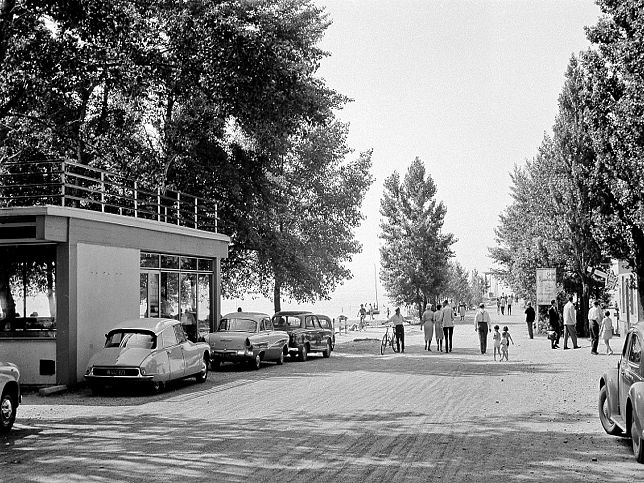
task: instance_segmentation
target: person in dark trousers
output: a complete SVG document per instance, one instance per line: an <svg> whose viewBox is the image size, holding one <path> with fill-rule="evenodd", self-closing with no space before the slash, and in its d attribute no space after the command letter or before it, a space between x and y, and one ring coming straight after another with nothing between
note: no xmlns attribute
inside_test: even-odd
<svg viewBox="0 0 644 483"><path fill-rule="evenodd" d="M556 337L551 340L551 348L555 349L559 348L559 344L561 336L561 331L560 316L556 306L556 300L551 300L551 305L548 312L549 322L551 329L556 332Z"/></svg>
<svg viewBox="0 0 644 483"><path fill-rule="evenodd" d="M536 316L534 308L532 307L531 302L527 302L527 307L525 311L526 319L525 319L527 324L529 337L531 339L533 339L533 326Z"/></svg>
<svg viewBox="0 0 644 483"><path fill-rule="evenodd" d="M477 312L475 316L474 325L474 329L478 332L479 336L481 354L486 354L488 332L491 332L491 328L490 325L491 321L490 317L488 313L485 309L485 304L481 303Z"/></svg>
<svg viewBox="0 0 644 483"><path fill-rule="evenodd" d="M400 308L396 308L395 313L388 321L393 324L395 328L395 333L396 343L398 351L404 353L404 319L400 312Z"/></svg>
<svg viewBox="0 0 644 483"><path fill-rule="evenodd" d="M595 300L593 306L589 311L588 314L589 329L591 337L591 354L596 355L598 354L597 349L598 348L599 336L600 324L603 319L600 306L599 301Z"/></svg>
<svg viewBox="0 0 644 483"><path fill-rule="evenodd" d="M453 308L449 305L449 301L446 299L443 304L443 308L441 311L441 318L445 342L445 352L452 352L453 347L452 343L452 339L454 328L454 317Z"/></svg>

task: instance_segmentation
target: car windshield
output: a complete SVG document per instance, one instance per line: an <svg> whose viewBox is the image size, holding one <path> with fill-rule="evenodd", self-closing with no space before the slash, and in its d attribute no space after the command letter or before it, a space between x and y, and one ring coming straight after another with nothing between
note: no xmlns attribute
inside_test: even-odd
<svg viewBox="0 0 644 483"><path fill-rule="evenodd" d="M154 349L156 346L156 336L149 332L126 330L121 331L113 331L108 334L106 341L105 347L113 347Z"/></svg>
<svg viewBox="0 0 644 483"><path fill-rule="evenodd" d="M230 318L228 319L221 319L219 326L218 331L239 332L256 332L257 322L251 319L239 318Z"/></svg>
<svg viewBox="0 0 644 483"><path fill-rule="evenodd" d="M298 317L290 316L283 316L274 316L272 319L273 325L275 330L286 330L292 328L300 327L301 323L300 319Z"/></svg>

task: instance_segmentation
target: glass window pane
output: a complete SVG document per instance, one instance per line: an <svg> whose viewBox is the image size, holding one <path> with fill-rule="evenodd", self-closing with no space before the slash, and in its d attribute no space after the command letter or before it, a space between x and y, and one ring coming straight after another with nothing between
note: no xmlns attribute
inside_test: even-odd
<svg viewBox="0 0 644 483"><path fill-rule="evenodd" d="M159 259L160 255L158 254L141 252L140 257L140 266L143 268L159 268Z"/></svg>
<svg viewBox="0 0 644 483"><path fill-rule="evenodd" d="M211 297L212 275L208 275L200 274L198 280L198 293L197 316L197 325L198 337L204 336L210 332L211 322L214 318L211 313Z"/></svg>
<svg viewBox="0 0 644 483"><path fill-rule="evenodd" d="M159 279L160 273L148 273L148 295L149 303L150 317L159 317Z"/></svg>
<svg viewBox="0 0 644 483"><path fill-rule="evenodd" d="M196 302L197 290L197 275L182 273L180 277L180 287L181 293L180 295L181 323L185 332L190 340L195 341L197 340L197 306Z"/></svg>
<svg viewBox="0 0 644 483"><path fill-rule="evenodd" d="M52 245L28 245L24 246L0 247L0 337L6 338L37 337L55 338L56 322L56 299L55 295L56 275L56 247Z"/></svg>
<svg viewBox="0 0 644 483"><path fill-rule="evenodd" d="M179 277L178 273L166 272L161 272L161 317L172 318L177 318L179 314L178 298L179 286Z"/></svg>
<svg viewBox="0 0 644 483"><path fill-rule="evenodd" d="M202 272L212 272L213 270L213 260L209 259L199 259L198 269Z"/></svg>
<svg viewBox="0 0 644 483"><path fill-rule="evenodd" d="M140 276L140 317L148 317L148 273L141 273Z"/></svg>
<svg viewBox="0 0 644 483"><path fill-rule="evenodd" d="M163 255L161 257L161 268L174 269L179 269L179 257L177 256Z"/></svg>
<svg viewBox="0 0 644 483"><path fill-rule="evenodd" d="M181 263L181 270L192 271L196 271L197 269L197 260L196 258L186 257L181 257L180 261Z"/></svg>

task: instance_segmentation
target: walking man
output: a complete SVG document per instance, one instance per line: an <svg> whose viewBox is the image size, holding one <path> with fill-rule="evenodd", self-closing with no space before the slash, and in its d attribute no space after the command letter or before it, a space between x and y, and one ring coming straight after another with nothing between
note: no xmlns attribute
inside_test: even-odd
<svg viewBox="0 0 644 483"><path fill-rule="evenodd" d="M404 353L404 319L400 312L400 308L395 308L395 314L388 321L393 324L395 328L395 333L396 343L398 351Z"/></svg>
<svg viewBox="0 0 644 483"><path fill-rule="evenodd" d="M574 349L580 348L577 344L577 335L575 326L576 324L576 310L574 305L572 301L574 297L570 296L568 298L568 303L564 307L563 315L564 321L564 350L569 349L568 345L568 341L569 335L572 340Z"/></svg>
<svg viewBox="0 0 644 483"><path fill-rule="evenodd" d="M531 302L527 302L527 307L525 311L527 327L528 327L529 338L533 340L533 326L536 316L535 311L531 304Z"/></svg>
<svg viewBox="0 0 644 483"><path fill-rule="evenodd" d="M491 323L490 317L485 308L485 304L481 303L477 312L475 316L474 326L475 330L479 333L481 355L486 353L488 331L491 332L490 321Z"/></svg>
<svg viewBox="0 0 644 483"><path fill-rule="evenodd" d="M555 349L559 348L559 343L561 336L561 331L560 316L556 304L556 300L552 299L551 302L551 306L548 311L549 323L550 327L556 334L555 338L551 339L551 348Z"/></svg>
<svg viewBox="0 0 644 483"><path fill-rule="evenodd" d="M443 308L441 312L441 318L443 330L445 341L445 352L452 352L453 347L452 344L452 339L454 327L454 315L453 308L449 305L449 301L446 299L444 302Z"/></svg>
<svg viewBox="0 0 644 483"><path fill-rule="evenodd" d="M595 300L593 307L589 310L588 315L589 329L591 336L591 354L596 355L598 354L597 350L598 346L599 336L599 329L602 318L601 310L599 305L599 301Z"/></svg>

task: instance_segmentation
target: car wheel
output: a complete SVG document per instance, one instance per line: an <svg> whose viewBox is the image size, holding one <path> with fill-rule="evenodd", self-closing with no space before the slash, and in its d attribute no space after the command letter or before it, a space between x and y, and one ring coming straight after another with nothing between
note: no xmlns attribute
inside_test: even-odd
<svg viewBox="0 0 644 483"><path fill-rule="evenodd" d="M613 435L617 435L621 433L620 429L611 419L608 414L608 394L606 384L600 390L598 405L600 421L604 429L608 434Z"/></svg>
<svg viewBox="0 0 644 483"><path fill-rule="evenodd" d="M284 355L284 349L281 350L280 355L277 361L276 360L277 365L283 365L284 363L285 356Z"/></svg>
<svg viewBox="0 0 644 483"><path fill-rule="evenodd" d="M210 362L210 367L211 371L216 371L220 369L221 363L219 360L215 360L211 359Z"/></svg>
<svg viewBox="0 0 644 483"><path fill-rule="evenodd" d="M631 408L630 427L630 434L632 441L632 446L634 455L636 459L639 463L644 463L644 446L642 443L642 435L637 431L637 427L635 423L635 417L636 419L635 411Z"/></svg>
<svg viewBox="0 0 644 483"><path fill-rule="evenodd" d="M196 381L200 383L203 383L207 380L208 376L208 360L204 357L202 361L202 365L201 370L196 376Z"/></svg>
<svg viewBox="0 0 644 483"><path fill-rule="evenodd" d="M308 358L308 350L306 345L303 345L299 350L299 357L301 361L306 361Z"/></svg>
<svg viewBox="0 0 644 483"><path fill-rule="evenodd" d="M251 362L251 365L252 369L256 370L260 369L261 365L261 357L259 353L258 353Z"/></svg>
<svg viewBox="0 0 644 483"><path fill-rule="evenodd" d="M331 341L327 339L326 347L324 351L323 352L323 357L325 358L329 358L331 354Z"/></svg>
<svg viewBox="0 0 644 483"><path fill-rule="evenodd" d="M151 385L152 392L155 394L158 394L162 392L164 388L164 384L162 382L158 381L153 381Z"/></svg>
<svg viewBox="0 0 644 483"><path fill-rule="evenodd" d="M9 431L13 425L16 417L16 409L17 411L16 403L12 395L5 393L0 400L0 433L4 433Z"/></svg>

